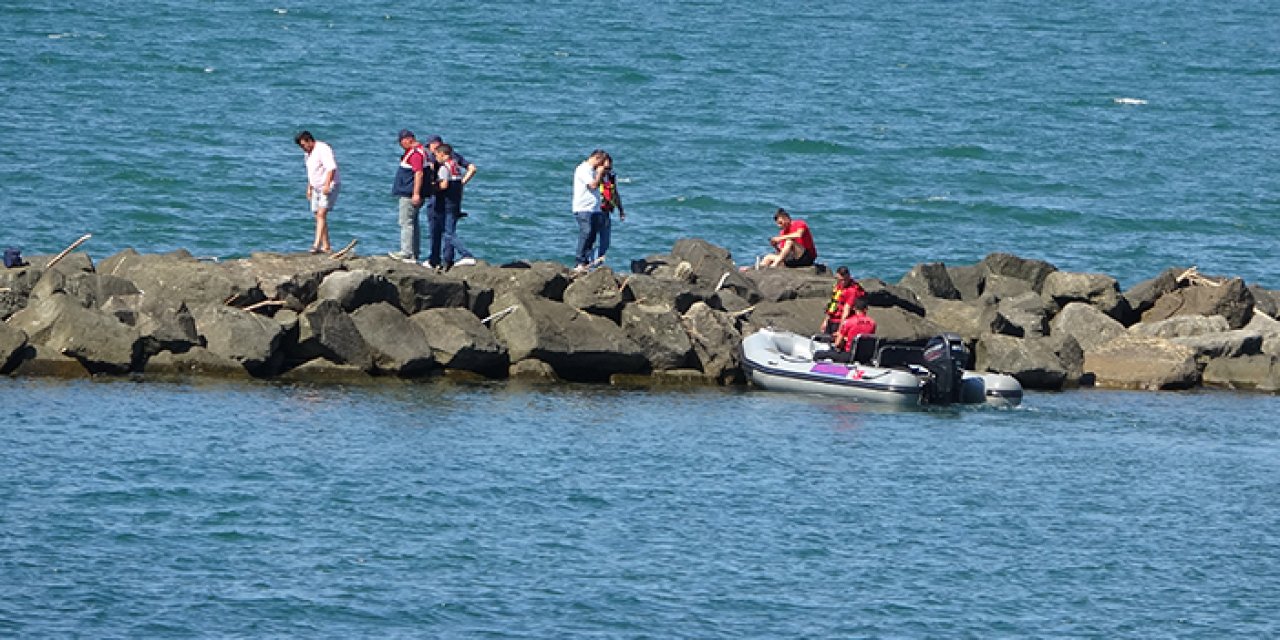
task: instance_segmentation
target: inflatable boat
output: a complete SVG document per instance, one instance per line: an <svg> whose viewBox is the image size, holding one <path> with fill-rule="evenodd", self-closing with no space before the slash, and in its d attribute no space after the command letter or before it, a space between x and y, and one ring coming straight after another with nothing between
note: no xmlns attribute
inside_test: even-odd
<svg viewBox="0 0 1280 640"><path fill-rule="evenodd" d="M1012 407L1021 404L1022 386L1010 375L968 371L970 356L959 335L946 333L934 337L923 347L889 341L870 336L859 336L849 353L832 353L827 343L791 332L763 329L746 337L741 344L742 362L752 384L770 390L832 395L862 402L882 403L904 407L961 404L985 404L1000 407Z"/></svg>

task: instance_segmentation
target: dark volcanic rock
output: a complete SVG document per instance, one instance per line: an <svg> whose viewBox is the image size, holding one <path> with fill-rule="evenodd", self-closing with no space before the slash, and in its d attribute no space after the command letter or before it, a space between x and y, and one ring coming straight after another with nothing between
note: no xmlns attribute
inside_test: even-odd
<svg viewBox="0 0 1280 640"><path fill-rule="evenodd" d="M937 263L925 263L916 265L899 281L897 285L912 292L919 298L930 297L951 300L961 300L961 294L953 282L948 269L943 263Z"/></svg>
<svg viewBox="0 0 1280 640"><path fill-rule="evenodd" d="M613 373L633 373L643 371L647 363L639 346L627 337L618 325L609 320L582 312L564 303L546 299L504 294L495 298L495 308L516 305L517 309L494 322L494 333L507 348L512 361L534 358L550 364L562 379L586 381L606 381Z"/></svg>
<svg viewBox="0 0 1280 640"><path fill-rule="evenodd" d="M683 325L681 315L666 306L639 304L627 304L621 314L621 326L626 335L639 345L649 363L650 368L655 371L678 369L688 367L693 355L693 345Z"/></svg>
<svg viewBox="0 0 1280 640"><path fill-rule="evenodd" d="M385 301L362 307L351 314L352 321L372 353L374 365L377 371L405 377L418 376L430 370L435 364L432 349L420 327L396 307ZM459 312L471 315L469 311L460 308Z"/></svg>
<svg viewBox="0 0 1280 640"><path fill-rule="evenodd" d="M277 350L283 334L281 326L274 320L257 314L219 304L206 304L192 307L190 311L208 350L214 354L238 362L251 374L257 376L268 376L277 372L283 354Z"/></svg>
<svg viewBox="0 0 1280 640"><path fill-rule="evenodd" d="M1142 314L1143 323L1157 321L1180 315L1201 315L1205 316L1220 315L1226 318L1231 328L1236 329L1244 327L1252 316L1254 300L1252 294L1241 279L1235 278L1220 286L1194 285L1174 290L1159 298L1151 309Z"/></svg>
<svg viewBox="0 0 1280 640"><path fill-rule="evenodd" d="M500 378L507 374L510 361L507 350L494 335L475 315L464 309L444 308L426 310L412 316L411 320L424 334L436 361L442 366L448 369L473 372L492 378Z"/></svg>

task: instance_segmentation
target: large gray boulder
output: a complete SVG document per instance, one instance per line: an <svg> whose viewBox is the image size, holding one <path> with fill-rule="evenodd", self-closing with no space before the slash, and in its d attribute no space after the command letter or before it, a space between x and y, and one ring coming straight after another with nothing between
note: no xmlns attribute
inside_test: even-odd
<svg viewBox="0 0 1280 640"><path fill-rule="evenodd" d="M1170 338L1171 342L1189 347L1193 350L1198 360L1202 362L1209 359L1228 358L1251 355L1257 355L1262 352L1263 336L1259 333L1242 329L1202 335Z"/></svg>
<svg viewBox="0 0 1280 640"><path fill-rule="evenodd" d="M1255 313L1244 329L1263 335L1262 353L1280 356L1280 322L1263 313Z"/></svg>
<svg viewBox="0 0 1280 640"><path fill-rule="evenodd" d="M1191 388L1199 382L1199 370L1193 349L1165 339L1135 335L1126 333L1102 345L1085 351L1084 369L1087 375L1092 375L1096 385L1102 387L1151 390Z"/></svg>
<svg viewBox="0 0 1280 640"><path fill-rule="evenodd" d="M415 265L406 265L392 261L393 265L379 273L395 287L398 297L398 306L409 316L426 309L437 308L475 308L486 307L491 295L483 301L473 300L468 283L458 276L458 272L440 273ZM477 292L488 290L481 287L476 287ZM482 268L477 265L466 269Z"/></svg>
<svg viewBox="0 0 1280 640"><path fill-rule="evenodd" d="M888 284L876 278L868 278L858 281L865 291L865 298L871 307L897 307L911 314L923 317L926 313L915 293L908 289L897 285ZM830 298L831 289L828 288L826 297Z"/></svg>
<svg viewBox="0 0 1280 640"><path fill-rule="evenodd" d="M31 291L42 278L44 271L30 266L5 269L0 269L0 320L6 319L27 305Z"/></svg>
<svg viewBox="0 0 1280 640"><path fill-rule="evenodd" d="M109 314L82 307L79 302L64 293L58 292L32 303L11 317L8 324L25 332L31 342L41 344L80 361L88 372L119 374L128 372L141 362L141 338L137 332Z"/></svg>
<svg viewBox="0 0 1280 640"><path fill-rule="evenodd" d="M79 271L65 272L57 270L45 271L30 293L32 299L46 298L56 293L65 293L83 307L89 308L98 306L112 296L136 295L141 293L132 281L115 276Z"/></svg>
<svg viewBox="0 0 1280 640"><path fill-rule="evenodd" d="M1249 285L1248 288L1254 299L1254 307L1255 313L1261 312L1274 319L1280 312L1280 292L1267 289L1258 285Z"/></svg>
<svg viewBox="0 0 1280 640"><path fill-rule="evenodd" d="M388 302L399 304L400 296L398 289L384 276L362 268L349 271L334 271L324 277L317 289L316 301L328 300L335 301L344 311L353 311L363 306L380 302Z"/></svg>
<svg viewBox="0 0 1280 640"><path fill-rule="evenodd" d="M687 281L677 279L638 273L626 276L625 280L635 302L650 305L661 305L680 313L686 312L694 303L705 301L707 296L703 291Z"/></svg>
<svg viewBox="0 0 1280 640"><path fill-rule="evenodd" d="M1021 339L1001 334L986 334L979 339L975 351L975 369L1012 375L1027 389L1058 390L1062 388L1070 373L1057 354L1057 343L1046 338Z"/></svg>
<svg viewBox="0 0 1280 640"><path fill-rule="evenodd" d="M716 311L704 303L696 303L683 315L682 322L693 346L697 366L704 374L715 379L721 384L741 383L745 380L739 357L739 352L742 336L736 329L734 320L727 314Z"/></svg>
<svg viewBox="0 0 1280 640"><path fill-rule="evenodd" d="M549 262L517 262L499 267L477 265L460 272L460 276L471 288L492 290L494 298L503 295L510 295L545 298L562 302L564 293L571 281L568 273L562 265Z"/></svg>
<svg viewBox="0 0 1280 640"><path fill-rule="evenodd" d="M1127 302L1120 293L1118 281L1113 277L1102 274L1078 273L1055 271L1047 275L1044 282L1042 294L1045 298L1051 300L1059 309L1073 302L1082 302L1094 307L1118 321L1128 316Z"/></svg>
<svg viewBox="0 0 1280 640"><path fill-rule="evenodd" d="M0 374L6 374L15 366L28 343L27 335L20 329L0 321Z"/></svg>
<svg viewBox="0 0 1280 640"><path fill-rule="evenodd" d="M920 299L929 298L935 298L949 300L961 300L961 294L953 282L948 269L943 262L917 264L899 281L898 285L912 292Z"/></svg>
<svg viewBox="0 0 1280 640"><path fill-rule="evenodd" d="M620 321L622 308L633 296L628 283L620 284L612 270L603 266L577 278L564 291L563 300L566 304L588 313L610 319L616 323Z"/></svg>
<svg viewBox="0 0 1280 640"><path fill-rule="evenodd" d="M817 275L805 270L778 268L780 269L764 269L742 272L743 276L750 281L759 295L759 301L774 302L800 298L830 298L836 279L829 275Z"/></svg>
<svg viewBox="0 0 1280 640"><path fill-rule="evenodd" d="M475 315L464 309L454 308L425 309L409 318L423 333L438 364L450 370L474 372L491 378L500 378L507 374L510 361L506 347L501 344L490 329L483 324Z"/></svg>
<svg viewBox="0 0 1280 640"><path fill-rule="evenodd" d="M666 306L631 303L625 306L621 315L621 327L626 335L640 347L653 371L681 369L690 366L693 356L693 345L682 321L682 316Z"/></svg>
<svg viewBox="0 0 1280 640"><path fill-rule="evenodd" d="M322 254L299 254L253 253L248 260L239 260L228 264L229 268L241 270L258 282L259 287L266 298L283 302L285 308L300 311L317 299L320 285L328 275L342 269L342 263Z"/></svg>
<svg viewBox="0 0 1280 640"><path fill-rule="evenodd" d="M921 303L926 309L925 318L944 331L955 333L961 336L967 341L973 341L985 332L982 327L981 322L984 307L972 303L954 299L922 298Z"/></svg>
<svg viewBox="0 0 1280 640"><path fill-rule="evenodd" d="M931 338L943 332L942 328L927 318L911 313L897 307L870 307L867 314L877 322L876 333L879 338L895 341L923 345Z"/></svg>
<svg viewBox="0 0 1280 640"><path fill-rule="evenodd" d="M1204 370L1202 380L1205 385L1235 389L1243 389L1272 392L1280 391L1280 357L1268 354L1262 354L1231 358L1220 358L1209 361Z"/></svg>
<svg viewBox="0 0 1280 640"><path fill-rule="evenodd" d="M644 370L647 364L642 350L612 321L580 311L562 302L547 299L508 294L495 297L495 308L517 307L514 311L494 321L493 332L507 348L511 359L515 363L530 357L550 364L562 379L584 381L605 381L614 373L637 373Z"/></svg>
<svg viewBox="0 0 1280 640"><path fill-rule="evenodd" d="M1033 291L1027 290L1021 294L1001 299L994 305L983 307L979 322L982 328L997 333L1018 337L1044 337L1047 333L1050 310L1042 297Z"/></svg>
<svg viewBox="0 0 1280 640"><path fill-rule="evenodd" d="M386 302L379 302L359 308L351 314L351 319L370 350L376 371L404 377L412 377L424 374L435 365L432 348L421 328L396 307ZM470 312L464 309L457 310L470 316Z"/></svg>
<svg viewBox="0 0 1280 640"><path fill-rule="evenodd" d="M1098 308L1085 302L1069 302L1054 317L1049 325L1051 336L1069 336L1076 341L1081 349L1087 350L1105 343L1124 333L1125 329L1121 323Z"/></svg>
<svg viewBox="0 0 1280 640"><path fill-rule="evenodd" d="M725 315L731 321L736 321L738 317L744 318L743 334L749 334L766 327L806 335L816 334L825 319L825 301L818 299L808 298L757 303L751 313L736 315Z"/></svg>
<svg viewBox="0 0 1280 640"><path fill-rule="evenodd" d="M997 274L987 274L983 280L982 298L998 301L1009 298L1020 297L1036 293L1032 283L1016 277Z"/></svg>
<svg viewBox="0 0 1280 640"><path fill-rule="evenodd" d="M1026 259L1011 254L998 252L987 255L980 263L989 274L1012 277L1027 282L1036 293L1041 292L1045 281L1049 274L1057 270L1055 266L1042 260Z"/></svg>
<svg viewBox="0 0 1280 640"><path fill-rule="evenodd" d="M204 304L191 307L190 312L206 348L214 354L238 362L251 374L257 376L269 376L275 373L279 367L283 355L277 348L281 341L283 331L275 320L250 312L220 304Z"/></svg>
<svg viewBox="0 0 1280 640"><path fill-rule="evenodd" d="M1152 337L1169 338L1199 336L1224 332L1230 330L1230 324L1226 318L1220 315L1207 316L1203 315L1178 315L1161 320L1141 323L1130 326L1128 330L1131 334Z"/></svg>
<svg viewBox="0 0 1280 640"><path fill-rule="evenodd" d="M1144 313L1151 309L1159 298L1178 288L1177 277L1187 269L1180 267L1170 267L1155 277L1141 282L1122 293L1129 311L1124 318L1118 318L1122 323L1128 326L1138 322Z"/></svg>
<svg viewBox="0 0 1280 640"><path fill-rule="evenodd" d="M158 353L147 360L143 372L149 375L168 376L209 376L239 378L246 378L250 375L242 363L225 356L214 353L202 347L193 347L183 353L164 352Z"/></svg>
<svg viewBox="0 0 1280 640"><path fill-rule="evenodd" d="M105 260L97 273L119 277L132 281L141 292L167 300L171 304L185 303L192 307L205 304L229 305L241 307L263 301L265 297L255 277L244 269L228 267L218 263L205 262L194 259L186 251L167 254L138 254L130 249Z"/></svg>
<svg viewBox="0 0 1280 640"><path fill-rule="evenodd" d="M676 241L670 254L677 262L677 272L682 273L686 267L691 281L708 294L713 293L717 286L729 288L745 299L754 301L758 295L755 284L749 280L736 266L729 251L724 248L696 238L684 238ZM681 267L681 263L689 266Z"/></svg>
<svg viewBox="0 0 1280 640"><path fill-rule="evenodd" d="M291 362L296 362L322 358L339 365L351 365L363 371L372 371L373 353L355 323L338 302L328 299L322 299L309 306L298 317L298 338L296 351L288 354Z"/></svg>
<svg viewBox="0 0 1280 640"><path fill-rule="evenodd" d="M1151 309L1142 314L1142 322L1153 322L1181 315L1201 315L1205 316L1220 315L1226 318L1231 328L1238 329L1246 325L1252 316L1254 300L1252 294L1241 279L1237 278L1218 286L1197 284L1174 290L1159 298Z"/></svg>
<svg viewBox="0 0 1280 640"><path fill-rule="evenodd" d="M981 295L985 284L986 269L981 265L962 265L958 266L946 266L948 276L960 297L964 301L974 301Z"/></svg>

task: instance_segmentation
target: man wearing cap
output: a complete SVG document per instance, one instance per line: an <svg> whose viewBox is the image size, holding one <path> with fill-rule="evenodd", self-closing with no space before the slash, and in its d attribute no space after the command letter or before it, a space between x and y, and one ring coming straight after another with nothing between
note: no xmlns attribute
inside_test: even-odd
<svg viewBox="0 0 1280 640"><path fill-rule="evenodd" d="M423 204L430 192L431 180L424 175L428 163L423 145L417 141L413 132L403 128L399 133L398 138L402 153L394 180L392 194L398 198L399 206L400 250L389 254L393 258L409 262L417 262L420 251L420 233L419 229L420 213Z"/></svg>

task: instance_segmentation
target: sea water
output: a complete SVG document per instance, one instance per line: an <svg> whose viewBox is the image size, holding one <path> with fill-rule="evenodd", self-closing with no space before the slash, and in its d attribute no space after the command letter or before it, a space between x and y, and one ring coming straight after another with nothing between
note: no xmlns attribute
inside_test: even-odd
<svg viewBox="0 0 1280 640"><path fill-rule="evenodd" d="M858 405L747 390L627 391L598 386L169 384L0 380L0 635L23 637L1270 637L1280 602L1276 397L1227 393L1029 393L1021 409L889 413ZM0 244L49 254L92 232L84 249L98 261L126 247L223 259L310 246L302 156L291 137L304 128L335 147L345 188L331 218L335 246L356 238L364 255L397 248L396 204L389 194L400 128L444 136L478 166L459 231L482 260L571 260L575 229L569 210L571 169L595 147L613 152L629 217L614 227L613 268L694 235L727 247L743 265L767 249L773 209L784 206L813 225L822 261L892 281L921 261L969 264L996 250L1049 261L1063 270L1110 273L1126 287L1176 265L1280 288L1274 243L1279 227L1280 6L1258 0L1125 6L1101 2L803 2L429 3L70 2L0 3Z"/></svg>

